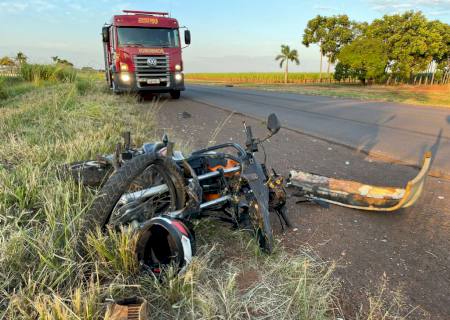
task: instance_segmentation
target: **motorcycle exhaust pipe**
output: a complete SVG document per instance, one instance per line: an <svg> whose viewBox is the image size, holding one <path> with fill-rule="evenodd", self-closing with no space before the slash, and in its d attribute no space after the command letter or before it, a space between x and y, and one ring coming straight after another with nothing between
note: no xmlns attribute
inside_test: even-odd
<svg viewBox="0 0 450 320"><path fill-rule="evenodd" d="M156 195L161 194L168 191L168 188L166 184L160 185L138 191L129 193L123 194L119 200L120 204L124 205L142 198L147 198ZM210 178L212 178L220 175L222 173L219 171L213 171L198 176L197 179L200 181ZM240 166L234 166L236 167L228 168L223 170L223 174L235 173L241 170Z"/></svg>

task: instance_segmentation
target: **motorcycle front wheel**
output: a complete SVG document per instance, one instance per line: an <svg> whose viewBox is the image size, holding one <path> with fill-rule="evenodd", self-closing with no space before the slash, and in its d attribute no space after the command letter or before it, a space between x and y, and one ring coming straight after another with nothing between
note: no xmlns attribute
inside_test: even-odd
<svg viewBox="0 0 450 320"><path fill-rule="evenodd" d="M272 253L273 249L273 234L270 221L268 208L262 208L255 199L255 200L250 201L249 210L249 214L250 220L252 224L258 244L262 251L266 253Z"/></svg>
<svg viewBox="0 0 450 320"><path fill-rule="evenodd" d="M134 220L142 222L156 216L183 208L185 204L186 198L184 179L181 175L177 166L172 159L153 154L144 154L134 158L126 163L111 175L98 193L84 219L82 226L82 236L98 227L103 228L112 222L116 222L114 226L117 227L117 222L123 221L125 224ZM147 190L160 190L152 193Z"/></svg>

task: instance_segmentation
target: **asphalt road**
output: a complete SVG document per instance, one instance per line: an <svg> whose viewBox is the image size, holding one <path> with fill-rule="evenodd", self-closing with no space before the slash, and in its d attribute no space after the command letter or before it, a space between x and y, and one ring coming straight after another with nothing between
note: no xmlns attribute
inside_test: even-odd
<svg viewBox="0 0 450 320"><path fill-rule="evenodd" d="M393 103L366 101L317 96L244 89L229 87L189 85L183 94L185 98L260 118L264 118L272 112L276 113L286 127L335 142L343 144L374 155L380 155L411 164L420 164L424 151L432 150L435 158L431 172L437 175L441 173L449 177L450 173L450 109L431 107L405 105Z"/></svg>

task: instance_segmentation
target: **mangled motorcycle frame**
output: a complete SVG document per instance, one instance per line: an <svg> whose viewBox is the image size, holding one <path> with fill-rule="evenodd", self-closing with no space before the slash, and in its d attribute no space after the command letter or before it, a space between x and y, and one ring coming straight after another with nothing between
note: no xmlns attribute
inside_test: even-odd
<svg viewBox="0 0 450 320"><path fill-rule="evenodd" d="M264 140L253 137L251 127L244 125L246 136L246 148L234 143L225 143L197 150L187 157L180 152L173 152L173 144L165 137L162 142L154 144L144 144L142 148L132 150L129 133L125 137L125 147L123 152L118 146L115 154L103 158L98 161L87 161L74 164L70 167L72 174L93 185L92 177L103 177L106 181L98 194L85 218L83 231L87 232L96 227L111 227L117 229L123 226L131 227L138 235L136 253L142 267L154 273L160 272L162 266L175 263L181 270L188 265L195 251L195 238L191 225L191 220L206 217L214 217L246 229L253 230L259 245L263 251L270 253L273 247L273 239L269 213L278 215L281 223L290 226L285 207L286 195L284 188L283 178L273 171L269 173L264 163L258 162L254 155L258 150L258 146L280 130L280 124L275 114L268 116L267 127L270 133ZM116 171L112 174L111 167L116 167Z"/></svg>
<svg viewBox="0 0 450 320"><path fill-rule="evenodd" d="M180 151L173 151L173 145L165 136L162 142L147 144L138 149L132 149L130 134L126 134L124 148L117 146L115 154L102 157L95 161L84 161L71 164L69 170L73 176L88 185L98 185L104 183L85 218L83 235L97 227L110 227L118 229L126 225L138 234L136 254L143 268L158 274L163 266L174 263L181 271L188 265L195 253L195 238L191 221L203 217L213 217L253 231L262 250L270 253L274 244L270 219L270 213L278 215L281 225L291 226L286 211L286 195L283 178L273 170L269 173L264 163L259 163L254 155L258 150L258 146L280 130L280 124L274 113L268 117L267 126L270 133L265 139L254 138L250 127L244 124L246 139L245 148L235 143L225 143L195 151L186 158ZM356 209L379 211L392 211L411 206L419 198L431 165L431 152L424 156L423 166L418 175L407 184L406 188L380 187L347 180L340 180L300 171L291 171L287 185L295 188L307 201L330 203ZM235 152L224 152L231 149Z"/></svg>

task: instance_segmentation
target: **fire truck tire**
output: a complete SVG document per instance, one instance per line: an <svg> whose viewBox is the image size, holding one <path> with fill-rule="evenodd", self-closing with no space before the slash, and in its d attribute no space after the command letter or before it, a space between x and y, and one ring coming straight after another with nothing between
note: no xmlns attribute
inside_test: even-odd
<svg viewBox="0 0 450 320"><path fill-rule="evenodd" d="M116 80L112 80L112 84L111 88L113 93L114 94L116 95L120 93L120 90L119 92L118 87L115 81Z"/></svg>
<svg viewBox="0 0 450 320"><path fill-rule="evenodd" d="M170 90L170 95L172 99L179 99L181 95L181 91L177 90L172 90L171 92Z"/></svg>

